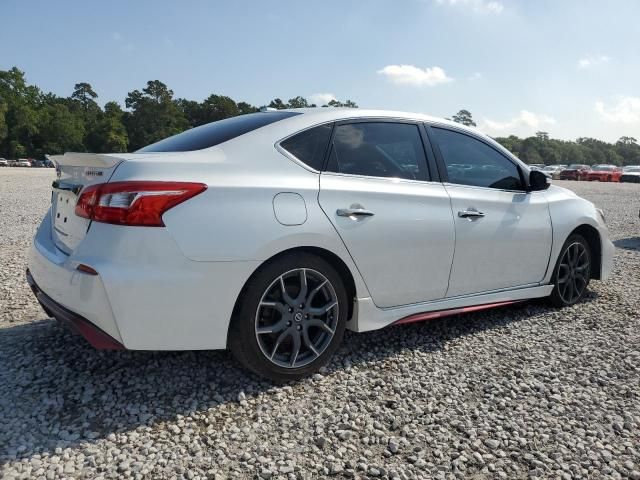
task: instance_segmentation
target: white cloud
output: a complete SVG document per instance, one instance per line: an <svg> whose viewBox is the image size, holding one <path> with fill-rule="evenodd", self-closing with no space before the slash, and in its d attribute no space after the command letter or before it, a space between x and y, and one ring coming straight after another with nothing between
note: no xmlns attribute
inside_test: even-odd
<svg viewBox="0 0 640 480"><path fill-rule="evenodd" d="M555 119L547 115L534 113L526 110L521 110L517 116L505 122L500 122L484 118L480 125L482 129L490 133L510 133L517 129L538 129L543 127L546 125L552 125L556 123Z"/></svg>
<svg viewBox="0 0 640 480"><path fill-rule="evenodd" d="M483 0L437 0L437 3L442 4L446 4L452 6L460 6L470 8L477 12L486 12L496 14L500 14L504 9L504 5L500 2L492 0L491 1Z"/></svg>
<svg viewBox="0 0 640 480"><path fill-rule="evenodd" d="M315 93L308 96L308 99L310 102L319 106L325 105L332 100L336 100L336 96L331 93Z"/></svg>
<svg viewBox="0 0 640 480"><path fill-rule="evenodd" d="M640 122L640 97L620 97L615 105L608 107L601 101L597 101L595 105L595 109L605 121L615 123L625 123L627 124Z"/></svg>
<svg viewBox="0 0 640 480"><path fill-rule="evenodd" d="M579 59L578 64L578 68L584 69L608 63L610 61L610 57L603 55L592 55Z"/></svg>
<svg viewBox="0 0 640 480"><path fill-rule="evenodd" d="M118 41L122 40L122 35L118 32L113 32L112 31L111 36L114 41Z"/></svg>
<svg viewBox="0 0 640 480"><path fill-rule="evenodd" d="M470 81L471 80L478 80L483 78L483 76L481 72L475 72L470 76L468 77Z"/></svg>
<svg viewBox="0 0 640 480"><path fill-rule="evenodd" d="M443 69L437 66L432 67L428 67L424 69L411 65L387 65L376 73L383 75L396 84L403 85L424 86L433 86L444 83L451 82L452 78L448 77Z"/></svg>

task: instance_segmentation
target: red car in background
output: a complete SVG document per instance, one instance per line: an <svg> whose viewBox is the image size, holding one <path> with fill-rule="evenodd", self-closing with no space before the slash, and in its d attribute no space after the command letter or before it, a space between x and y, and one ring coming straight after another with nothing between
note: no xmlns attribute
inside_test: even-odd
<svg viewBox="0 0 640 480"><path fill-rule="evenodd" d="M560 180L582 180L586 173L590 171L590 167L588 165L578 164L572 164L560 171L559 176Z"/></svg>
<svg viewBox="0 0 640 480"><path fill-rule="evenodd" d="M614 165L594 165L591 170L585 174L584 179L588 181L616 182L619 182L622 174L622 169Z"/></svg>

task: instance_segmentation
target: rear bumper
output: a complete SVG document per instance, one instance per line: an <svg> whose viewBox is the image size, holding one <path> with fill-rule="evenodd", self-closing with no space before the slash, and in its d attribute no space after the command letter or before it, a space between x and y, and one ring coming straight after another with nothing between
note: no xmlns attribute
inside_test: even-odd
<svg viewBox="0 0 640 480"><path fill-rule="evenodd" d="M49 297L39 288L28 269L26 275L27 281L38 301L46 313L54 318L61 323L69 327L75 332L81 335L96 349L109 350L123 350L124 346L105 332L83 317L67 309Z"/></svg>
<svg viewBox="0 0 640 480"><path fill-rule="evenodd" d="M46 298L37 295L43 306L55 317L73 318L73 325L93 326L128 350L205 350L226 348L228 327L236 300L245 282L261 262L257 261L234 262L197 262L187 259L179 249L167 229L150 227L125 227L96 223L92 225L87 234L71 255L67 255L58 249L52 240L50 215L46 214L31 246L28 265L30 275L37 288ZM93 275L77 270L80 263L89 266L99 274Z"/></svg>

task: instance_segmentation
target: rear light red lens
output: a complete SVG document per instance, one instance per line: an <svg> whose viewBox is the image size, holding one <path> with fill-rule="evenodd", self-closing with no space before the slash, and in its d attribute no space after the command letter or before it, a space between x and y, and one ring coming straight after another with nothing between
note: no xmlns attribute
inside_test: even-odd
<svg viewBox="0 0 640 480"><path fill-rule="evenodd" d="M89 186L82 191L76 205L75 213L79 216L99 222L133 226L164 226L162 215L169 209L202 192L208 187L204 184L198 183L175 182L132 181L130 182L116 182Z"/></svg>

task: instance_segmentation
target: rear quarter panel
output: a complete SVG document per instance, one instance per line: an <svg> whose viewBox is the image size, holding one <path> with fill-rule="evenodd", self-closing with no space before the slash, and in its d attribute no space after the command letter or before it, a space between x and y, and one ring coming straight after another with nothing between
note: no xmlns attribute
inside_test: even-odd
<svg viewBox="0 0 640 480"><path fill-rule="evenodd" d="M331 251L343 260L353 275L358 296L368 297L368 291L342 241L318 204L319 174L309 171L276 150L272 133L259 131L225 143L221 146L199 151L146 157L140 161L125 162L115 172L113 180L168 180L201 182L207 184L207 190L195 197L173 208L164 214L163 221L183 255L194 262L262 262L283 251L302 246L318 247ZM303 199L306 210L306 221L298 225L284 225L278 221L274 212L274 197L280 193L295 193Z"/></svg>

